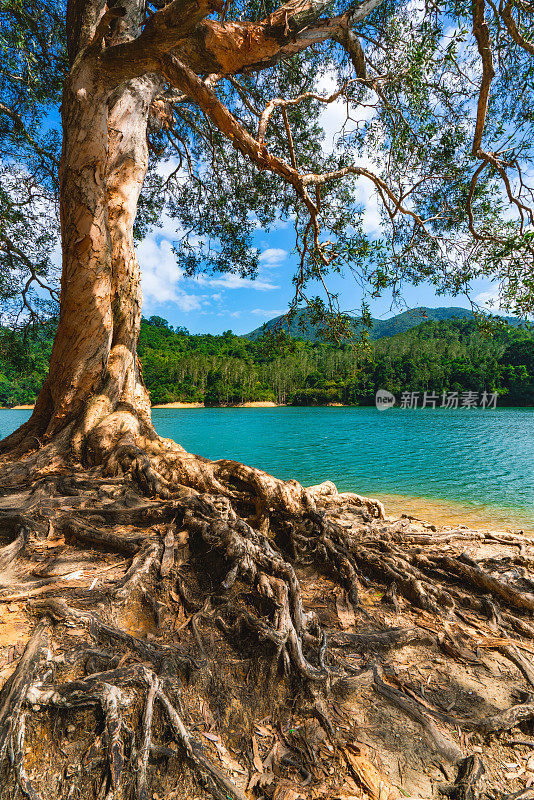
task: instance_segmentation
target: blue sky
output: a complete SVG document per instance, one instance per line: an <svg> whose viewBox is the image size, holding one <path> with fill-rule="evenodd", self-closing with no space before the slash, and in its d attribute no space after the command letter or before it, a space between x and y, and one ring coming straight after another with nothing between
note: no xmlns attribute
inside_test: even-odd
<svg viewBox="0 0 534 800"><path fill-rule="evenodd" d="M193 333L220 333L229 329L240 335L249 332L266 321L285 312L292 297L293 290L291 279L295 271L294 231L290 223L269 232L257 229L254 245L260 250L260 270L256 282L231 275L201 276L196 279L185 279L177 268L172 251L172 242L177 236L174 222L166 217L161 228L155 228L138 247L138 256L141 268L144 301L143 312L145 316L160 315L174 326L183 326ZM385 294L381 299L370 302L371 314L378 318L386 318L405 309L419 306L436 307L456 306L470 308L470 301L464 296L436 295L432 285L405 286L402 307L391 308L391 295ZM336 149L336 141L342 128L350 131L345 103L340 100L324 107L320 121L325 131L324 148L330 152ZM358 313L361 306L362 291L350 274L344 279L337 276L329 278L329 290L339 292L341 310ZM362 181L358 199L365 211L363 225L368 236L379 235L380 218L376 197L370 182ZM482 305L496 295L496 288L487 281L478 281L471 286L471 297ZM323 75L321 89L324 95L330 95L336 88L333 79ZM319 286L309 285L308 295L320 294ZM373 111L361 109L363 115ZM163 172L170 168L162 165Z"/></svg>
<svg viewBox="0 0 534 800"><path fill-rule="evenodd" d="M268 233L258 229L255 244L260 251L260 270L256 282L233 275L201 276L194 279L184 279L177 266L172 251L172 241L177 237L171 220L165 220L162 228L155 229L138 247L138 256L141 268L144 301L143 312L145 316L158 315L166 319L174 326L183 326L193 333L220 333L229 329L239 334L247 333L269 319L285 312L292 295L291 278L294 272L296 258L292 251L294 244L294 232L291 225ZM471 308L466 296L436 295L432 286L423 284L416 287L406 286L403 294L406 307L426 306L430 307L457 306ZM343 310L358 312L362 297L361 289L352 277L341 278L336 276L330 279L329 288L340 293L340 303ZM391 306L391 295L385 294L383 298L370 302L373 317L386 318L405 309ZM472 296L482 302L493 294L491 284L481 281L472 285ZM373 198L369 197L369 227L373 224Z"/></svg>
<svg viewBox="0 0 534 800"><path fill-rule="evenodd" d="M158 315L164 317L172 326L183 326L193 333L208 333L217 334L229 329L239 334L248 333L266 321L285 312L293 295L292 277L295 271L296 257L293 252L295 237L292 225L288 223L268 232L258 229L254 244L260 252L260 271L255 281L233 275L199 276L193 279L184 278L176 264L171 245L178 237L175 221L165 216L160 227L154 228L137 248L142 277L144 316ZM436 295L432 286L424 285L404 287L402 307L392 307L391 295L385 293L382 298L369 302L372 316L385 319L403 310L420 306L435 307L456 306L470 308L470 301L464 296ZM341 99L324 107L320 121L325 132L324 149L329 152L336 150L340 131L350 133L351 122L347 120L346 105ZM329 290L339 293L340 306L343 311L358 314L363 294L353 277L349 275L345 278L333 275L328 282ZM363 226L368 236L379 235L380 217L376 198L371 183L362 181L358 199L365 211ZM472 284L471 297L483 306L497 296L496 286L487 281L479 281ZM333 93L337 87L332 77L326 75L321 78L320 92L326 96ZM50 111L47 119L51 127L60 127L59 113L55 109ZM307 286L309 296L321 293L321 286ZM162 174L173 171L173 161L161 165ZM367 116L373 111L361 108L359 118ZM58 265L62 262L58 246L54 259ZM488 306L495 314L497 306Z"/></svg>

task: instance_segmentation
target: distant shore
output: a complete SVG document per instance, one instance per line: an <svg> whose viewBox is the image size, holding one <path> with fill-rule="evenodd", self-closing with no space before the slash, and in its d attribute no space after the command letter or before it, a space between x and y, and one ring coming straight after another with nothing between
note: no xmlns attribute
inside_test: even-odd
<svg viewBox="0 0 534 800"><path fill-rule="evenodd" d="M204 403L203 403L170 402L172 403L160 404L154 404L151 408L158 409L166 408L177 409L200 408L206 407ZM243 408L261 408L265 407L267 408L278 407L283 404L278 404L273 401L252 401L239 404L233 404L224 407ZM218 408L222 406L214 406Z"/></svg>
<svg viewBox="0 0 534 800"><path fill-rule="evenodd" d="M156 404L152 405L152 408L157 409L162 409L166 408L173 409L181 409L202 408L206 407L204 403L192 402L191 403L178 401L162 404ZM253 401L244 403L232 405L227 407L242 408L249 408L278 407L282 405L271 401ZM34 404L22 404L9 407L0 407L0 410L34 410Z"/></svg>
<svg viewBox="0 0 534 800"><path fill-rule="evenodd" d="M177 402L173 402L162 404L155 404L151 407L157 409L167 408L176 409L199 408L204 408L204 403L190 403L175 401Z"/></svg>
<svg viewBox="0 0 534 800"><path fill-rule="evenodd" d="M177 401L168 403L151 405L153 409L192 409L209 407L212 408L221 408L225 407L238 408L267 408L286 407L288 404L283 404L272 401L253 401L237 404L230 404L227 406L207 406L203 403L195 402L186 402ZM34 404L22 404L9 407L0 407L0 410L34 410ZM328 407L348 407L348 405L336 402L324 404ZM306 406L310 408L315 406ZM320 408L325 406L316 406Z"/></svg>

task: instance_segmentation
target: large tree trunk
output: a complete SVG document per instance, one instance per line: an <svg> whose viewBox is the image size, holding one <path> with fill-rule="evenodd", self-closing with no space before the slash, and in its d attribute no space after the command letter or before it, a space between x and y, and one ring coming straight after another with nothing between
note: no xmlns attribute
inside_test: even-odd
<svg viewBox="0 0 534 800"><path fill-rule="evenodd" d="M30 420L2 444L2 451L35 449L69 427L71 441L77 454L81 454L87 434L121 405L132 412L147 430L151 427L149 397L141 379L136 353L141 314L140 274L133 241L133 228L139 196L148 167L147 124L149 111L158 83L156 77L148 75L111 90L98 72L91 50L98 44L96 31L106 4L74 1L68 4L70 73L65 83L62 102L63 145L60 166L60 214L63 257L59 322L52 350L49 372ZM133 38L139 33L144 12L144 3L129 3L126 14L115 27L111 43L118 44Z"/></svg>
<svg viewBox="0 0 534 800"><path fill-rule="evenodd" d="M111 93L100 87L89 65L83 62L79 68L75 67L65 87L63 102L64 140L60 176L61 194L60 201L63 260L59 322L51 357L49 373L28 423L3 443L4 451L17 445L25 449L47 441L69 426L72 430L72 441L78 454L82 451L87 435L120 407L136 417L146 431L151 427L149 397L141 379L136 353L141 314L140 274L133 241L133 228L138 200L148 165L146 130L149 110L157 83L151 76L133 81Z"/></svg>
<svg viewBox="0 0 534 800"><path fill-rule="evenodd" d="M83 422L77 433L75 444L78 451L82 448L88 435L98 429L100 437L105 435L104 429L113 430L120 423L127 424L127 415L147 434L152 430L150 416L150 402L140 374L136 350L141 318L141 305L140 272L134 246L133 229L139 196L148 166L148 152L146 132L149 109L155 93L156 83L150 76L130 82L113 93L109 101L107 170L106 193L107 235L110 257L110 269L109 294L106 298L106 311L110 317L110 334L90 398L85 395Z"/></svg>

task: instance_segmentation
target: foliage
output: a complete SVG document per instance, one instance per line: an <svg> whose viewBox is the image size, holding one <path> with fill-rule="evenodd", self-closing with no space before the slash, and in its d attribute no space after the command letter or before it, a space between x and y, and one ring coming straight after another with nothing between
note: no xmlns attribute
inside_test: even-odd
<svg viewBox="0 0 534 800"><path fill-rule="evenodd" d="M144 375L153 403L181 402L203 402L209 405L223 405L265 400L303 405L317 405L335 402L350 404L372 404L377 388L386 388L398 395L404 391L456 391L499 392L501 405L534 405L534 337L530 329L502 325L488 334L472 319L455 319L425 322L407 331L371 342L368 349L355 348L348 342L339 347L330 343L292 340L276 344L262 337L252 340L235 335L230 330L219 336L207 334L192 335L182 328L174 330L159 316L142 322L139 350ZM43 379L51 347L54 325L36 328L22 340L22 334L4 330L0 339L0 405L33 402Z"/></svg>
<svg viewBox="0 0 534 800"><path fill-rule="evenodd" d="M260 115L272 100L277 101L261 145L272 155L294 165L300 175L323 176L305 192L244 156L198 105L186 98L176 102L168 85L157 99L149 131L151 161L134 228L138 239L167 214L176 224L175 251L178 265L188 274L200 270L231 271L254 277L259 264L253 236L258 226L267 232L281 221L294 222L299 263L294 279L295 303L308 302L314 313L339 329L331 313L339 310L339 298L328 289L327 275L349 270L357 276L364 293L376 296L388 289L398 297L404 283L432 282L439 292L458 294L468 291L473 280L488 276L497 281L503 305L524 316L534 309L532 208L529 164L532 160L534 89L529 28L533 12L529 4L510 2L498 6L480 1L465 5L449 2L414 4L408 0L382 0L356 27L352 50L339 34L263 67L220 76L215 87L215 97L231 111L242 130L255 138ZM60 138L57 127L61 88L68 69L65 51L65 8L63 3L1 0L0 132L4 145L0 190L0 294L5 312L32 314L43 301L49 281L55 282L53 249L59 232L56 211ZM257 20L275 11L275 4L256 0L232 0L224 5L224 20ZM332 102L339 102L347 112L333 141L325 139L323 110ZM338 0L331 4L318 4L313 13L326 22L326 14L352 13L355 5ZM364 224L365 204L374 196L382 222L379 230L369 231ZM479 47L476 11L483 17L489 45ZM488 114L478 100L483 86L489 90ZM483 66L483 53L492 55L492 75Z"/></svg>
<svg viewBox="0 0 534 800"><path fill-rule="evenodd" d="M23 330L11 329L6 327L0 328L0 406L9 406L34 402L40 389L47 371L51 353L53 338L55 331L55 321L42 324L36 324Z"/></svg>
<svg viewBox="0 0 534 800"><path fill-rule="evenodd" d="M66 71L65 56L65 11L62 4L15 0L0 0L0 139L2 143L2 161L0 165L0 297L3 321L34 318L42 311L49 314L56 305L58 277L54 249L58 245L59 225L57 206L59 153L62 140L52 117L60 102L63 78Z"/></svg>

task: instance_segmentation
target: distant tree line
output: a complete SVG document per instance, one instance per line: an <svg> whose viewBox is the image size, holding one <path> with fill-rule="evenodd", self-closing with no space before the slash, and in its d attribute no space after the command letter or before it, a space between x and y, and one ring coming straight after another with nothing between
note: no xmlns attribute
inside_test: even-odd
<svg viewBox="0 0 534 800"><path fill-rule="evenodd" d="M483 391L499 393L499 405L534 405L534 338L531 330L503 325L485 331L473 320L459 318L445 321L428 321L408 331L361 345L349 341L339 344L321 343L270 336L249 340L227 331L219 336L207 334L193 335L183 328L172 328L163 318L154 316L142 322L138 351L145 381L153 403L181 402L201 402L214 406L266 400L295 405L372 404L377 389L384 388L399 396L403 392ZM0 328L0 406L33 403L46 372L55 324L51 322L21 333Z"/></svg>

